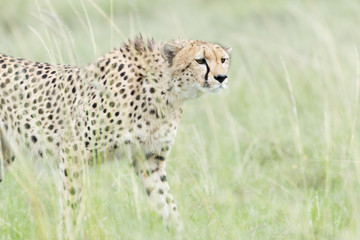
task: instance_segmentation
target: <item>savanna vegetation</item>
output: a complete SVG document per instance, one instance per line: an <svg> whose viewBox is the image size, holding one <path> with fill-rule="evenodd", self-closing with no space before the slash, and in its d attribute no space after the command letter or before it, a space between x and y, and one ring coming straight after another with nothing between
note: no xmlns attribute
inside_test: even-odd
<svg viewBox="0 0 360 240"><path fill-rule="evenodd" d="M0 51L11 55L44 62L84 65L110 50L121 45L123 41L138 34L154 37L156 41L166 41L176 38L199 39L229 45L233 48L229 78L229 89L219 94L209 95L186 104L176 142L167 164L168 179L185 224L183 239L360 239L360 128L359 124L360 62L359 48L360 44L360 3L355 0L332 1L286 0L243 1L185 0L131 0L125 1L103 0L54 1L46 0L2 0L0 10ZM174 232L167 230L148 204L147 197L127 159L123 159L90 168L86 173L86 216L81 224L87 239L176 239ZM59 176L56 164L37 160L26 154L19 153L19 157L0 186L0 239L57 239L60 221Z"/></svg>

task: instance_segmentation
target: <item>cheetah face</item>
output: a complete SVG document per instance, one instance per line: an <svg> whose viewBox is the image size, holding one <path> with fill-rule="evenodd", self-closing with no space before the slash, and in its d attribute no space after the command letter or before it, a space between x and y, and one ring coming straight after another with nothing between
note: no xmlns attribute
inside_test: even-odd
<svg viewBox="0 0 360 240"><path fill-rule="evenodd" d="M216 44L199 41L192 41L188 42L172 42L166 43L163 47L163 56L170 66L174 87L183 94L187 98L195 98L207 92L214 93L226 88L228 83L227 72L228 70L231 47L222 47Z"/></svg>

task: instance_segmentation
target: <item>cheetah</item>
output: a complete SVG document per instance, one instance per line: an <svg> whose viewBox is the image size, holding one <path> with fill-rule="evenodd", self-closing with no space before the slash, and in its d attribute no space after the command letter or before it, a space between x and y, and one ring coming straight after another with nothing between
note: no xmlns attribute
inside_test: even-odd
<svg viewBox="0 0 360 240"><path fill-rule="evenodd" d="M58 160L63 189L62 197L63 215L78 216L82 197L82 173L84 164L90 164L99 156L120 156L125 149L130 150L132 164L150 200L151 205L164 221L177 228L182 228L182 224L168 184L165 168L167 156L174 142L184 102L197 98L206 93L216 93L227 87L228 81L227 76L231 47L223 47L217 44L196 40L176 40L158 44L152 39L139 36L125 42L121 47L110 52L84 67L46 64L0 54L0 172L0 182L5 171L14 160L19 148L29 149L36 158L42 158L45 154ZM64 226L70 228L69 220Z"/></svg>

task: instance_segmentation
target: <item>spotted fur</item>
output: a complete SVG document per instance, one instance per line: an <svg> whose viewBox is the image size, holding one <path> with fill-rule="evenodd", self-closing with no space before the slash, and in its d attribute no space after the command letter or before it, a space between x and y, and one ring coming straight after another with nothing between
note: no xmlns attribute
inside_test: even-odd
<svg viewBox="0 0 360 240"><path fill-rule="evenodd" d="M8 166L14 161L16 153L14 146L25 146L38 157L46 155L59 159L63 188L62 198L64 215L73 215L73 222L65 222L65 227L69 229L78 216L82 197L82 184L81 177L83 164L92 163L100 153L105 157L130 149L135 169L154 208L165 221L175 222L181 229L181 222L168 184L165 170L166 158L174 142L183 104L187 100L195 98L207 92L216 92L227 86L227 79L226 75L229 64L229 55L231 48L224 48L216 44L200 41L173 41L161 44L138 37L84 67L45 64L4 55L0 55L0 133L2 166Z"/></svg>

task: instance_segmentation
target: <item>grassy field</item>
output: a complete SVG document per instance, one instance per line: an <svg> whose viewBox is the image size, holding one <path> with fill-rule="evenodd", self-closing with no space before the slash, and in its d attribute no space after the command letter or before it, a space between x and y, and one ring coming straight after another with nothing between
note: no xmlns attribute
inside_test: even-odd
<svg viewBox="0 0 360 240"><path fill-rule="evenodd" d="M168 1L158 0L101 1L97 0L61 1L39 0L2 0L0 11L0 52L39 61L84 65L140 32L161 41L177 38L201 39L233 46L233 51L229 76L229 89L223 93L207 96L186 104L176 142L167 165L169 182L185 224L184 239L360 239L360 128L359 124L360 64L359 2L355 0L334 1L284 0L243 1L185 0ZM88 239L172 239L176 236L164 227L161 221L150 208L145 194L128 161L116 161L91 169L88 174L86 185L86 217L82 225ZM37 163L26 157L16 162L0 187L0 239L56 239L59 221L58 174L51 164Z"/></svg>

